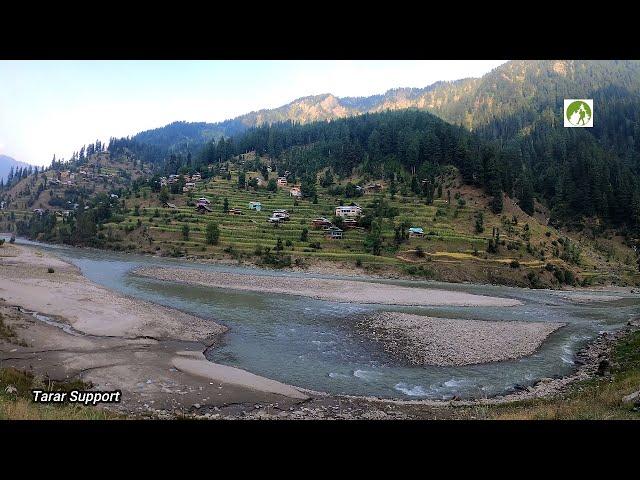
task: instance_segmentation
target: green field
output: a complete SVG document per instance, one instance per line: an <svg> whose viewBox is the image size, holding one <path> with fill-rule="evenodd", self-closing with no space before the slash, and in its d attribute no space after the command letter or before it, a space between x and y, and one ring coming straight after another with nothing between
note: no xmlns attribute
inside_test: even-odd
<svg viewBox="0 0 640 480"><path fill-rule="evenodd" d="M480 209L468 206L450 205L444 198L438 198L429 206L418 196L397 194L392 200L387 192L350 199L330 196L325 188L318 187L317 204L310 199L296 201L289 195L289 188L281 188L275 193L264 190L238 189L237 176L234 172L231 180L216 179L200 183L195 191L182 195L171 195L169 202L176 204L178 209L162 207L156 195L148 191L125 199L128 213L122 222L105 224L100 232L116 241L110 242L123 248L156 252L215 257L224 254L240 257L251 257L259 246L273 249L280 237L284 246L283 254L302 259L336 260L381 265L399 265L421 260L413 253L419 245L425 252L425 261L459 261L473 259L504 264L505 256L490 258L484 253L493 226L500 227L500 219L485 214L485 231L481 234L474 234L475 213ZM328 239L322 230L313 229L312 222L317 216L332 219L337 205L354 201L366 209L376 197L383 197L400 213L394 218L384 220L382 233L384 241L381 256L373 255L365 246L366 231L362 229L346 229L342 240ZM422 227L425 233L424 238L412 238L398 245L394 244L394 227L405 221L412 226ZM216 222L220 229L219 245L205 245L205 229L208 222ZM291 220L276 226L268 223L267 219L276 208L289 210ZM202 195L211 201L212 212L198 213L193 204ZM520 249L510 251L506 261L516 258L528 260L524 242L520 241ZM225 197L230 208L240 208L244 215L231 215L222 211ZM523 227L516 227L511 235L503 235L503 239L516 241ZM250 201L260 201L263 209L258 212L249 208ZM189 225L189 238L185 240L182 233L184 225ZM302 242L301 237L304 228L308 228L308 239ZM139 205L139 215L134 214L134 205Z"/></svg>

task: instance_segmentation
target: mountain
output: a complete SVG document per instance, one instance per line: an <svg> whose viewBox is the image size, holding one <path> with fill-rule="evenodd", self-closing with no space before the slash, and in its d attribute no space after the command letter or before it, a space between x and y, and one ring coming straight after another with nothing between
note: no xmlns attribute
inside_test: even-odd
<svg viewBox="0 0 640 480"><path fill-rule="evenodd" d="M229 137L237 135L252 127L280 122L291 121L304 124L312 122L329 120L362 114L415 107L430 110L436 110L441 106L457 100L471 91L480 79L465 79L452 82L438 82L424 88L401 88L390 90L383 94L366 97L337 97L329 93L299 98L285 105L272 109L260 109L231 119L216 123L198 122L175 122L159 128L139 133L131 138L132 141L158 147L167 152L176 152L196 149L210 139L218 139L223 136Z"/></svg>
<svg viewBox="0 0 640 480"><path fill-rule="evenodd" d="M250 128L289 121L304 124L390 110L415 109L425 110L450 123L464 127L486 141L494 142L501 158L497 160L502 191L515 198L534 196L552 211L553 221L583 223L584 219L597 217L615 225L627 224L637 216L633 212L640 209L640 61L594 61L552 60L547 61L510 61L496 68L482 77L436 83L424 88L397 88L375 96L341 98L326 94L301 98L278 108L255 111L217 124L174 124L133 137L139 142L166 150L159 151L155 158L166 157L167 152L184 152L176 141L175 129L178 125L182 132L181 142L190 141L189 150L195 153L205 144L204 138L237 137ZM567 129L561 124L564 98L594 98L594 127L587 129ZM533 203L527 199L523 208L533 215Z"/></svg>
<svg viewBox="0 0 640 480"><path fill-rule="evenodd" d="M29 164L15 160L14 158L4 155L0 154L0 178L6 181L12 166L14 169L22 167L29 167Z"/></svg>
<svg viewBox="0 0 640 480"><path fill-rule="evenodd" d="M628 128L639 120L635 108L625 108L627 104L636 102L640 86L640 61L570 61L554 60L550 61L513 61L505 63L480 78L471 78L448 82L438 82L423 88L399 88L368 97L336 97L330 93L300 98L278 108L255 111L219 123L196 123L178 122L134 136L134 140L169 149L188 144L195 148L208 139L236 135L251 127L290 120L299 123L327 120L362 114L409 108L423 109L435 114L447 121L464 127L490 138L510 139L528 131L544 116L558 116L561 111L563 98L593 98L599 108L593 134L606 142L611 135L618 137L615 131L621 122ZM623 139L617 147L629 146ZM601 122L611 117L612 122Z"/></svg>

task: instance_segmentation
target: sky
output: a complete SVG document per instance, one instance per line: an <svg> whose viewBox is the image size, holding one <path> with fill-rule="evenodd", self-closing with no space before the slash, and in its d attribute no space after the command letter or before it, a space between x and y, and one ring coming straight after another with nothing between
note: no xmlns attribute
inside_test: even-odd
<svg viewBox="0 0 640 480"><path fill-rule="evenodd" d="M275 108L303 96L330 93L339 96L368 96L399 87L425 87L437 81L481 76L506 61L501 60L361 61L234 61L131 61L0 61L0 153L34 165L49 165L53 156L68 159L74 151L98 139L106 143L110 137L128 136L179 120L217 122L263 108Z"/></svg>

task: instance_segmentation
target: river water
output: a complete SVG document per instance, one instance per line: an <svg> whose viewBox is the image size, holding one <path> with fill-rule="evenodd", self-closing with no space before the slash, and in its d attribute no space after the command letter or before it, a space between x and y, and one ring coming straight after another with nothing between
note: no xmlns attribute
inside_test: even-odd
<svg viewBox="0 0 640 480"><path fill-rule="evenodd" d="M227 265L207 265L181 260L39 244L18 238L18 243L37 245L78 266L87 278L110 289L132 296L185 311L230 327L222 345L206 352L211 361L241 368L288 384L331 393L406 399L449 399L456 395L462 398L488 397L512 392L515 385L530 385L540 378L568 375L576 368L573 362L575 352L601 332L615 330L640 313L640 297L629 293L606 293L625 298L612 301L576 303L548 290L532 290L499 286L443 283L421 281L365 280L388 284L419 286L520 299L524 305L513 307L403 307L328 302L304 297L191 286L133 276L130 272L140 266L187 267L213 271L296 276L304 274L267 271L261 269ZM378 309L400 311L436 317L508 321L513 320L566 322L567 326L554 332L536 353L522 359L462 367L408 367L389 357L379 345L364 338L354 330L350 316ZM333 275L313 275L322 278L347 278ZM562 292L563 296L581 295L585 293ZM600 291L592 295L607 295Z"/></svg>

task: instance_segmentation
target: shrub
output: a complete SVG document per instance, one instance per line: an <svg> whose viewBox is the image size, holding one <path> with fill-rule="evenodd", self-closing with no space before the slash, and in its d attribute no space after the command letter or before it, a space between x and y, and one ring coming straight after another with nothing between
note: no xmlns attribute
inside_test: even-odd
<svg viewBox="0 0 640 480"><path fill-rule="evenodd" d="M54 269L50 267L47 269L48 274L49 273L54 273Z"/></svg>
<svg viewBox="0 0 640 480"><path fill-rule="evenodd" d="M516 269L520 268L520 264L518 260L514 259L510 262L510 267Z"/></svg>

